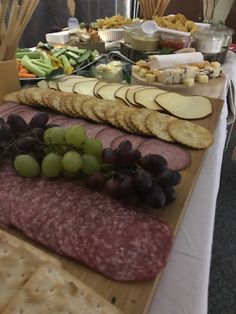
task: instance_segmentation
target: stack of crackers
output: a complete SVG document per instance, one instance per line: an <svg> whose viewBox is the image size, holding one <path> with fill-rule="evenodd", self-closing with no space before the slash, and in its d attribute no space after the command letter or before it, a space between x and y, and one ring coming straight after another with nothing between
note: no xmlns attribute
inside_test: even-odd
<svg viewBox="0 0 236 314"><path fill-rule="evenodd" d="M82 282L64 270L60 265L58 261L40 250L21 240L20 240L6 232L0 230L0 312L4 314L14 314L18 313L25 314L40 314L45 313L56 314L60 313L71 314L114 314L123 313Z"/></svg>
<svg viewBox="0 0 236 314"><path fill-rule="evenodd" d="M64 92L56 90L33 87L24 89L7 95L4 100L7 101L12 101L26 105L33 106L43 106L73 117L89 119L97 123L108 123L114 126L122 129L130 133L134 133L149 136L153 136L165 141L175 143L179 143L194 149L204 149L210 146L213 142L213 135L209 130L197 124L184 120L179 119L168 114L145 108L140 108L130 107L117 100L109 100L99 99L95 97Z"/></svg>

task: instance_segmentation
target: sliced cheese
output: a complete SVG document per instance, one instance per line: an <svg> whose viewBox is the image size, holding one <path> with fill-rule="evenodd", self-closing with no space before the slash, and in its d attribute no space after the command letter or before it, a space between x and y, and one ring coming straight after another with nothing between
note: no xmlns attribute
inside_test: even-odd
<svg viewBox="0 0 236 314"><path fill-rule="evenodd" d="M149 109L158 110L162 111L163 109L155 102L155 98L159 95L167 92L158 88L143 88L134 91L134 99L135 103L141 106Z"/></svg>
<svg viewBox="0 0 236 314"><path fill-rule="evenodd" d="M79 94L91 96L94 96L93 92L94 88L94 87L98 81L97 79L93 79L95 80L91 80L79 82L76 83L73 88L73 92Z"/></svg>
<svg viewBox="0 0 236 314"><path fill-rule="evenodd" d="M107 100L115 100L115 93L119 88L123 86L122 84L114 83L107 83L107 84L103 86L98 89L97 94L100 98Z"/></svg>
<svg viewBox="0 0 236 314"><path fill-rule="evenodd" d="M93 95L99 98L100 98L97 93L99 89L103 86L107 85L107 82L103 81L98 81L95 85L93 91Z"/></svg>
<svg viewBox="0 0 236 314"><path fill-rule="evenodd" d="M73 88L76 83L84 81L94 80L94 78L90 78L81 76L68 76L63 79L64 80L60 80L57 82L57 86L60 91L65 92L73 92Z"/></svg>
<svg viewBox="0 0 236 314"><path fill-rule="evenodd" d="M158 95L155 99L158 105L173 115L179 118L186 119L198 119L206 117L212 113L212 105L210 101L207 97L199 96L184 96L173 92L169 92L164 94Z"/></svg>
<svg viewBox="0 0 236 314"><path fill-rule="evenodd" d="M123 101L128 105L133 105L127 100L126 95L128 90L131 90L139 88L144 88L144 85L125 85L121 87L116 90L115 94L115 98L119 99Z"/></svg>

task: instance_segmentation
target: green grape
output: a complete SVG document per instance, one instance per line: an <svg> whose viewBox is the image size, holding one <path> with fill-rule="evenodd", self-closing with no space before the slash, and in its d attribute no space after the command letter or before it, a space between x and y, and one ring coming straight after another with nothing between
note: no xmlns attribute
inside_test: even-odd
<svg viewBox="0 0 236 314"><path fill-rule="evenodd" d="M93 155L100 158L103 150L103 145L98 139L94 138L88 138L85 142L83 146L83 151L88 154Z"/></svg>
<svg viewBox="0 0 236 314"><path fill-rule="evenodd" d="M46 155L42 161L42 171L43 175L50 178L57 177L60 173L62 169L62 157L54 153L48 153L50 154Z"/></svg>
<svg viewBox="0 0 236 314"><path fill-rule="evenodd" d="M81 168L85 174L90 175L97 171L101 168L101 164L97 158L95 156L87 154L84 154L82 157L82 168Z"/></svg>
<svg viewBox="0 0 236 314"><path fill-rule="evenodd" d="M65 129L61 127L54 127L47 129L44 133L44 142L49 145L51 144L52 145L56 144L58 145L65 144Z"/></svg>
<svg viewBox="0 0 236 314"><path fill-rule="evenodd" d="M84 128L83 127L79 125L76 125L66 130L65 135L65 139L67 144L72 145L73 145L78 148L80 148L84 142L87 138L86 132Z"/></svg>
<svg viewBox="0 0 236 314"><path fill-rule="evenodd" d="M40 172L40 167L38 163L32 156L25 154L21 154L16 157L14 161L14 167L17 172L22 176L26 177L31 178L38 176Z"/></svg>
<svg viewBox="0 0 236 314"><path fill-rule="evenodd" d="M73 173L77 173L81 167L82 165L82 161L81 157L78 152L73 151L69 151L63 156L62 161L63 169L68 172Z"/></svg>

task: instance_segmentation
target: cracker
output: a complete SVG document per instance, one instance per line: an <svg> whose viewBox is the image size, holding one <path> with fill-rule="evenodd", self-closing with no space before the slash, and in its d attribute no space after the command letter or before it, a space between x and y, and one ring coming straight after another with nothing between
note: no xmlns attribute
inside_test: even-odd
<svg viewBox="0 0 236 314"><path fill-rule="evenodd" d="M85 116L82 111L82 103L84 99L81 95L75 95L75 96L72 101L72 108L71 108L73 112L73 113L76 117L80 117L85 118Z"/></svg>
<svg viewBox="0 0 236 314"><path fill-rule="evenodd" d="M23 104L28 105L26 95L25 97L25 93L26 89L24 88L23 88L19 91L18 92L18 97L17 95L20 104Z"/></svg>
<svg viewBox="0 0 236 314"><path fill-rule="evenodd" d="M18 92L17 90L16 92L12 92L4 96L3 100L6 102L14 102L19 103Z"/></svg>
<svg viewBox="0 0 236 314"><path fill-rule="evenodd" d="M63 97L63 109L65 113L71 116L75 116L72 110L72 106L74 94L70 94L65 97ZM62 108L61 109L62 111Z"/></svg>
<svg viewBox="0 0 236 314"><path fill-rule="evenodd" d="M178 119L174 117L167 114L160 113L156 112L153 112L146 117L146 127L152 135L157 137L168 142L175 142L175 141L168 131L168 126L170 122L177 120Z"/></svg>
<svg viewBox="0 0 236 314"><path fill-rule="evenodd" d="M97 99L96 99L93 97L92 97L88 99L84 99L81 106L81 109L84 115L89 119L95 122L96 122L100 123L104 121L102 120L94 113L93 108L93 107L97 106Z"/></svg>
<svg viewBox="0 0 236 314"><path fill-rule="evenodd" d="M121 110L121 106L117 104L118 105L113 105L106 108L104 112L105 120L107 122L111 124L116 127L119 127L119 125L116 120L115 115L117 111Z"/></svg>
<svg viewBox="0 0 236 314"><path fill-rule="evenodd" d="M105 111L110 105L110 101L107 100L97 99L97 103L96 106L93 107L93 111L96 116L102 121L106 121L105 112Z"/></svg>
<svg viewBox="0 0 236 314"><path fill-rule="evenodd" d="M171 136L178 142L192 148L199 149L204 149L212 145L213 141L213 136L211 132L207 129L197 124L195 124L191 122L183 120L178 120L171 122L168 127L168 130Z"/></svg>
<svg viewBox="0 0 236 314"><path fill-rule="evenodd" d="M46 88L43 92L42 97L42 101L41 105L46 107L50 107L49 104L49 100L53 98L53 95L57 95L55 94L59 92L49 89L46 90Z"/></svg>
<svg viewBox="0 0 236 314"><path fill-rule="evenodd" d="M38 267L41 262L39 258L24 248L21 247L13 249L8 255L0 257L0 292L1 290L0 297L0 313L4 309L11 300L19 291L23 286L24 284Z"/></svg>
<svg viewBox="0 0 236 314"><path fill-rule="evenodd" d="M147 109L135 109L131 115L130 113L129 119L133 127L140 133L147 135L151 135L149 130L147 129L146 124L146 119L148 115L149 115L151 111Z"/></svg>
<svg viewBox="0 0 236 314"><path fill-rule="evenodd" d="M131 133L135 132L134 128L130 127L130 126L126 121L126 116L135 109L133 109L128 107L126 108L122 108L122 109L115 112L115 118L118 125L118 126L126 131Z"/></svg>
<svg viewBox="0 0 236 314"><path fill-rule="evenodd" d="M24 93L27 103L28 104L32 106L37 106L37 102L36 104L33 98L33 94L39 89L37 87L33 87L31 88L27 88L25 91L25 95Z"/></svg>
<svg viewBox="0 0 236 314"><path fill-rule="evenodd" d="M43 90L39 88L35 88L31 94L31 98L32 102L33 102L38 105L42 105L42 100Z"/></svg>
<svg viewBox="0 0 236 314"><path fill-rule="evenodd" d="M48 264L41 265L35 273L31 277L21 290L3 312L3 314L11 314L15 313L34 314L50 313L54 314L63 313L77 314L79 313L110 314L121 314L122 312L82 282L62 269L51 264L47 263Z"/></svg>

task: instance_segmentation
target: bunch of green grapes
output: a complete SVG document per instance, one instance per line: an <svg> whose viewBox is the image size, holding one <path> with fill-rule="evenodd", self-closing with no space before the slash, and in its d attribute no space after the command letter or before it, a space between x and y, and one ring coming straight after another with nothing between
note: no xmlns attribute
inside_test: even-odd
<svg viewBox="0 0 236 314"><path fill-rule="evenodd" d="M90 175L101 168L101 156L103 149L102 143L98 139L88 137L84 128L80 125L76 125L69 128L65 128L58 126L51 127L46 129L43 134L43 141L41 144L41 152L43 155L40 161L35 158L34 154L18 154L14 161L14 166L16 170L20 175L31 178L41 175L48 178L54 178L60 175L71 178L76 177L80 174Z"/></svg>

